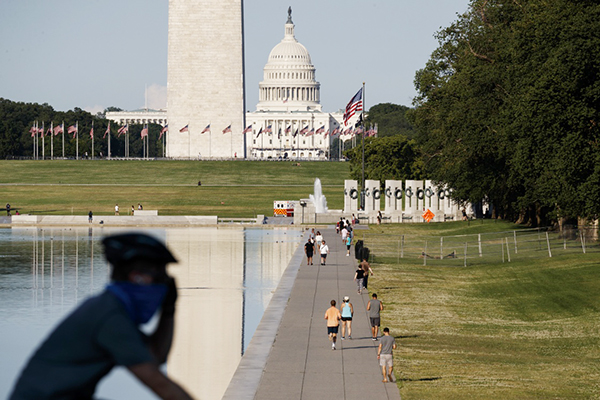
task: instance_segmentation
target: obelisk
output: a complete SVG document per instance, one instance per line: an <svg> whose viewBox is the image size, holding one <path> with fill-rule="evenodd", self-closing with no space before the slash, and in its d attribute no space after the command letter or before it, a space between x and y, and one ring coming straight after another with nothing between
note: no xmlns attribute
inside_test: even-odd
<svg viewBox="0 0 600 400"><path fill-rule="evenodd" d="M243 21L243 0L169 0L168 43L168 61L167 106L169 129L167 140L167 156L177 158L206 159L244 157L244 138L243 134L245 119Z"/></svg>

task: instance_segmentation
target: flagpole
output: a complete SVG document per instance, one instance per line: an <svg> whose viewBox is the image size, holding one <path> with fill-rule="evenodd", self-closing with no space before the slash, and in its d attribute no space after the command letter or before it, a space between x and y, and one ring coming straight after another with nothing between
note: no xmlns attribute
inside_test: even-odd
<svg viewBox="0 0 600 400"><path fill-rule="evenodd" d="M76 160L78 160L78 121L76 121L76 128L75 132L76 136Z"/></svg>
<svg viewBox="0 0 600 400"><path fill-rule="evenodd" d="M94 160L94 137L93 130L94 126L94 122L92 119L92 126L91 130L92 134L91 136L92 140L92 160Z"/></svg>
<svg viewBox="0 0 600 400"><path fill-rule="evenodd" d="M63 119L61 127L62 133L62 156L63 160L65 158L64 145L64 121Z"/></svg>
<svg viewBox="0 0 600 400"><path fill-rule="evenodd" d="M46 159L45 158L45 123L43 120L42 125L42 160Z"/></svg>
<svg viewBox="0 0 600 400"><path fill-rule="evenodd" d="M364 129L363 127L361 136L362 146L362 184L361 201L361 205L364 212L365 208L365 203L364 205L365 199L364 195L365 193L365 178L364 174L365 166L364 140ZM366 109L365 94L365 82L363 82L362 101L363 102L362 106L362 110L363 116ZM364 118L362 118L361 127L364 122Z"/></svg>
<svg viewBox="0 0 600 400"><path fill-rule="evenodd" d="M53 160L53 138L54 134L53 121L51 121L51 153L51 160Z"/></svg>
<svg viewBox="0 0 600 400"><path fill-rule="evenodd" d="M107 157L109 161L111 158L111 137L110 126L110 122L109 120L108 133L108 153Z"/></svg>
<svg viewBox="0 0 600 400"><path fill-rule="evenodd" d="M32 159L36 160L35 151L36 147L37 131L37 127L36 125L37 121L34 121L34 123L32 129L32 130L34 133L32 137L33 138L32 143Z"/></svg>

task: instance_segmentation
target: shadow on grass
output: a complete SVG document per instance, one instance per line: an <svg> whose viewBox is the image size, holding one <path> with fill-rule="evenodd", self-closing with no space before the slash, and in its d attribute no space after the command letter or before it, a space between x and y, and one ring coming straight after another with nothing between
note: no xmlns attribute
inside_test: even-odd
<svg viewBox="0 0 600 400"><path fill-rule="evenodd" d="M413 338L417 338L420 336L418 335L397 335L399 336L394 336L395 339L404 339Z"/></svg>
<svg viewBox="0 0 600 400"><path fill-rule="evenodd" d="M429 381L431 381L441 380L443 378L441 377L428 377L426 378L402 378L398 379L398 381L409 382Z"/></svg>

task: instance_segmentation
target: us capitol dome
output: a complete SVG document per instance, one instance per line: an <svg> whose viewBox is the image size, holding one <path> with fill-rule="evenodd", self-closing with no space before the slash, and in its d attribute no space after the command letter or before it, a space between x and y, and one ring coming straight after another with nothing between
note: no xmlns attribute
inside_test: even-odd
<svg viewBox="0 0 600 400"><path fill-rule="evenodd" d="M257 159L328 159L331 140L331 132L340 126L343 117L342 113L323 113L320 101L320 84L316 79L316 71L308 51L295 37L295 26L292 19L290 6L283 39L270 52L267 63L264 68L263 81L259 83L259 100L256 111L245 114L247 123L253 126L252 138L250 144L249 157Z"/></svg>

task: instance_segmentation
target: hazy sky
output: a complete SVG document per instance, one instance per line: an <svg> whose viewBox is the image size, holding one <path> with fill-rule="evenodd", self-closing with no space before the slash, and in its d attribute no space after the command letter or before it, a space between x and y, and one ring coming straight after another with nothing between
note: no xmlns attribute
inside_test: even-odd
<svg viewBox="0 0 600 400"><path fill-rule="evenodd" d="M144 107L146 87L149 108L157 108L166 106L168 22L168 0L0 0L0 97L16 101L47 103L62 111L78 107L94 112L113 106L129 110ZM244 4L245 22L246 94L248 111L255 111L258 100L258 86L271 49L283 38L288 6L292 6L296 37L308 50L316 69L316 78L321 84L321 98L324 111L332 112L344 107L357 90L366 82L366 106L387 102L410 106L415 93L413 82L415 71L423 67L438 43L433 36L436 31L456 20L456 14L467 11L468 0L246 0Z"/></svg>

